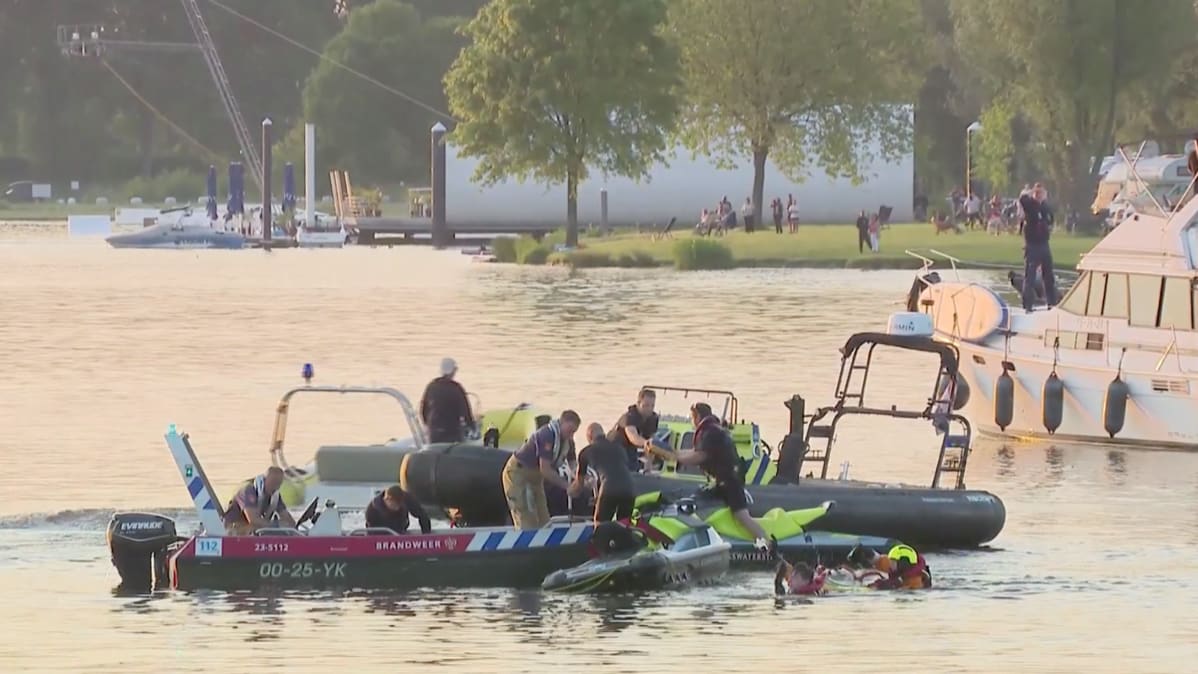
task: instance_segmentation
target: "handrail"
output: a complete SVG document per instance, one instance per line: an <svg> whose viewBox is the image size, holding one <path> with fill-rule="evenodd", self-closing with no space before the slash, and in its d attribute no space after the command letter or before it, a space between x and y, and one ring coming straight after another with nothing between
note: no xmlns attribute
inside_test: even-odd
<svg viewBox="0 0 1198 674"><path fill-rule="evenodd" d="M365 527L352 530L347 534L350 536L365 536L375 534L381 534L398 536L403 535L388 527Z"/></svg>
<svg viewBox="0 0 1198 674"><path fill-rule="evenodd" d="M302 536L304 534L296 529L284 527L266 527L254 531L252 535L259 536Z"/></svg>
<svg viewBox="0 0 1198 674"><path fill-rule="evenodd" d="M390 397L399 403L407 420L416 451L422 449L428 444L424 428L412 404L404 394L391 387L325 386L315 386L305 385L288 390L281 398L278 404L270 448L272 465L280 467L290 476L295 476L296 471L288 462L284 453L284 442L289 408L292 397L300 393L367 394L384 395Z"/></svg>
<svg viewBox="0 0 1198 674"><path fill-rule="evenodd" d="M724 417L731 424L738 423L738 400L735 394L729 390L707 389L687 387L647 385L641 387L641 391L646 389L663 392L682 392L685 399L691 393L723 396L727 398L724 405Z"/></svg>

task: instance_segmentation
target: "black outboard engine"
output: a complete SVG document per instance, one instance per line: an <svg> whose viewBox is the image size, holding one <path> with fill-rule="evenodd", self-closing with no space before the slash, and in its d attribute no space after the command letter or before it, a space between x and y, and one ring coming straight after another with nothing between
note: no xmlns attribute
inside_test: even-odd
<svg viewBox="0 0 1198 674"><path fill-rule="evenodd" d="M142 513L114 513L107 529L107 538L113 564L121 578L121 589L147 591L165 586L168 580L167 562L171 546L179 540L173 520L161 515Z"/></svg>

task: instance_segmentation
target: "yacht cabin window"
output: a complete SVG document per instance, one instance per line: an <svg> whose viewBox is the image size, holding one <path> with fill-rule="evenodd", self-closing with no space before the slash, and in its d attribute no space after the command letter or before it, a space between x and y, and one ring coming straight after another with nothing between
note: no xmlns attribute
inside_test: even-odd
<svg viewBox="0 0 1198 674"><path fill-rule="evenodd" d="M1127 318L1130 325L1141 327L1158 327L1191 330L1195 328L1195 318L1198 314L1198 294L1189 278L1117 273L1085 272L1059 305L1061 310L1078 315L1111 318Z"/></svg>
<svg viewBox="0 0 1198 674"><path fill-rule="evenodd" d="M1129 287L1130 309L1129 324L1133 326L1148 327L1156 327L1160 304L1162 278L1158 276L1131 274L1129 278Z"/></svg>
<svg viewBox="0 0 1198 674"><path fill-rule="evenodd" d="M1172 328L1180 330L1189 330L1193 328L1192 305L1192 291L1189 279L1177 277L1165 277L1161 298L1161 306L1157 326L1164 328Z"/></svg>
<svg viewBox="0 0 1198 674"><path fill-rule="evenodd" d="M1128 318L1128 279L1126 274L1113 274L1107 274L1107 278L1101 316L1111 318Z"/></svg>

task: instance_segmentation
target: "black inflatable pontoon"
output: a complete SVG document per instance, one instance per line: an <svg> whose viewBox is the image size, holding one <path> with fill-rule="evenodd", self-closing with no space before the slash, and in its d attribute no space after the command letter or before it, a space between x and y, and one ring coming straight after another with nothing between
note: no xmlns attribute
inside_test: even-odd
<svg viewBox="0 0 1198 674"><path fill-rule="evenodd" d="M909 544L926 547L975 547L993 540L1004 528L1006 511L1002 501L991 492L965 489L964 477L973 433L967 420L953 411L963 406L969 393L957 373L958 359L956 348L925 337L861 332L849 338L841 351L843 355L835 402L807 416L804 399L797 395L785 403L790 411L790 429L774 457L764 456L761 461L775 460L776 473L768 484L750 485L751 513L756 517L775 507L790 510L812 507L834 500L838 507L818 522L821 530L900 539ZM847 415L871 415L931 422L943 429L936 467L930 487L888 486L879 482L828 479L827 475L837 423ZM433 448L407 455L401 468L402 485L424 504L456 510L463 522L473 526L501 526L509 515L499 476L511 452L486 447L459 445ZM878 345L937 354L942 362L927 405L921 410L866 407L865 392L873 352ZM638 493L659 491L673 499L689 495L706 485L703 477L666 472L633 476ZM551 507L556 500L560 515L565 495L550 494ZM801 478L805 465L819 464L818 478L813 470ZM941 478L953 475L953 488L941 488ZM575 513L587 506L574 502Z"/></svg>

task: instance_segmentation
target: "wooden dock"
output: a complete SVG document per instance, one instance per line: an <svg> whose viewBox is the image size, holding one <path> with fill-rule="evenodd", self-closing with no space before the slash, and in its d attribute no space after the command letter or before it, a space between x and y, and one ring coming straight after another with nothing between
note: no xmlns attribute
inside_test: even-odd
<svg viewBox="0 0 1198 674"><path fill-rule="evenodd" d="M428 217L355 217L346 219L345 226L348 231L356 234L357 243L365 245L390 243L389 239L400 238L396 243L432 244L432 219ZM530 235L538 239L559 227L544 223L520 225L497 223L470 222L448 222L450 241L488 241L500 235Z"/></svg>

